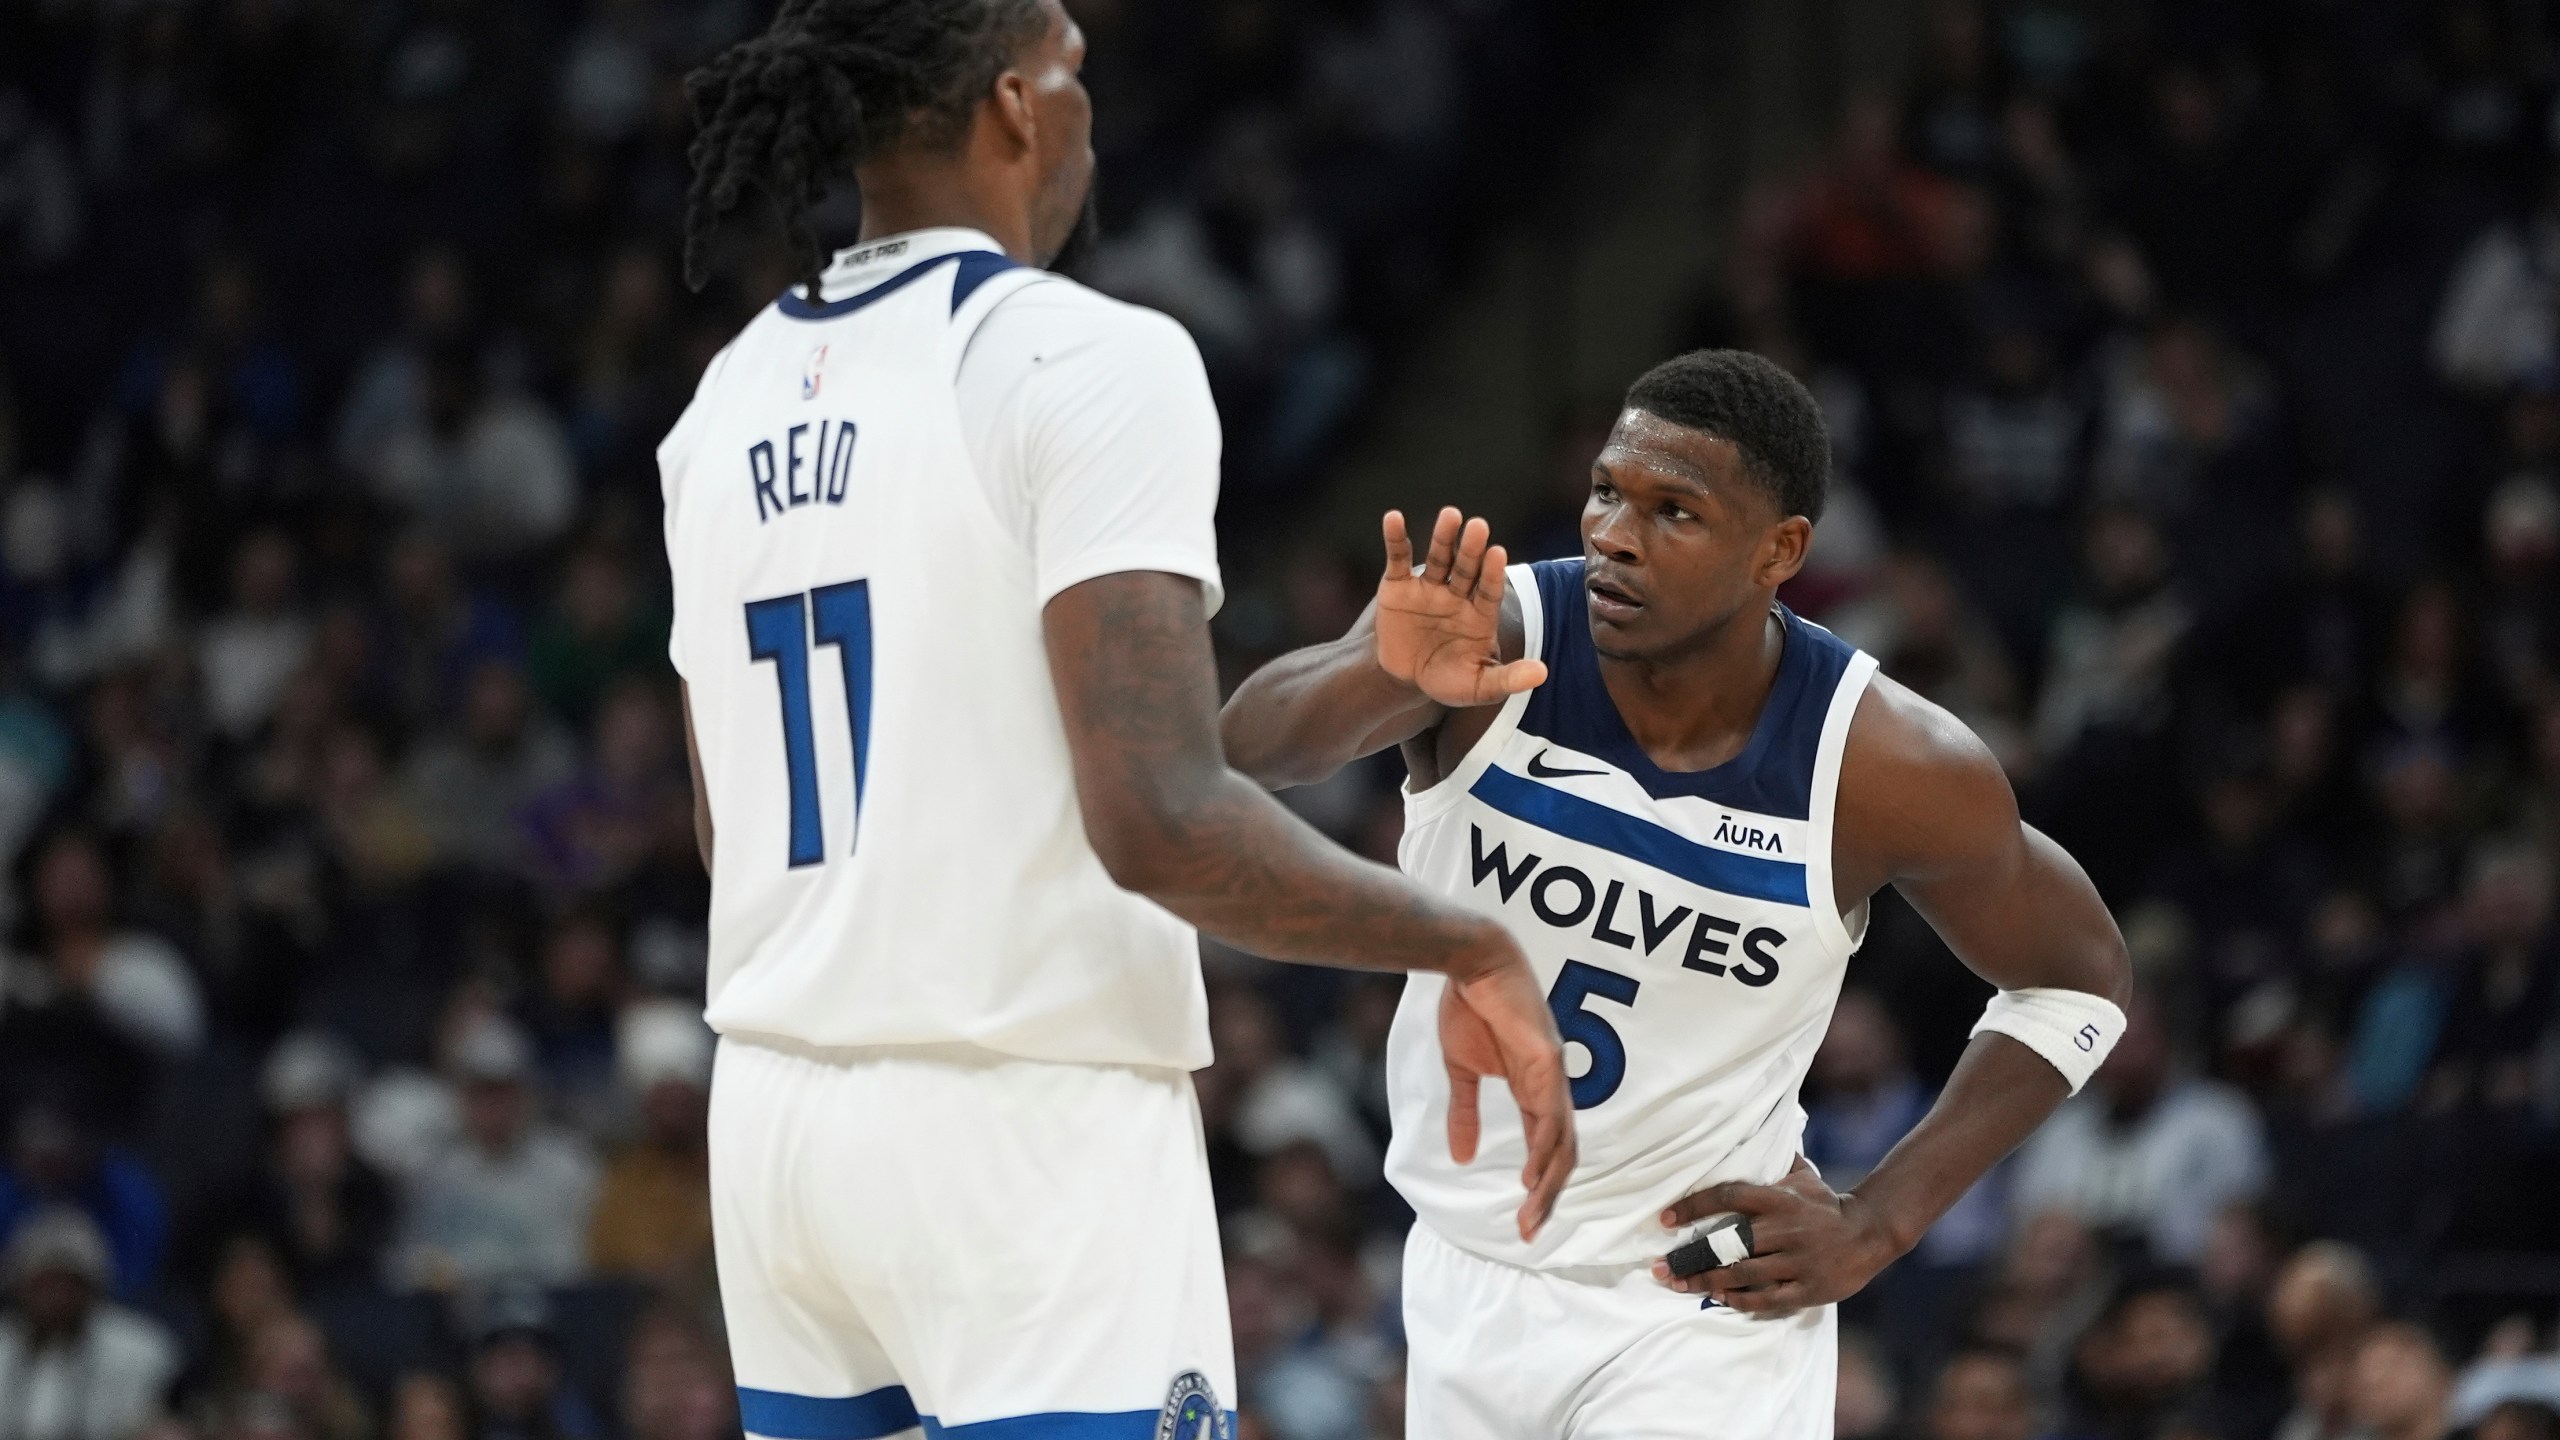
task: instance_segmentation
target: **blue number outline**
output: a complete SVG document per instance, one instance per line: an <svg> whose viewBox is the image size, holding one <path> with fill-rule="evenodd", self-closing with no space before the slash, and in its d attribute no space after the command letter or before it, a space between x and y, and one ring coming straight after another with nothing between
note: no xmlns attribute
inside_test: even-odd
<svg viewBox="0 0 2560 1440"><path fill-rule="evenodd" d="M775 664L789 794L788 864L795 869L824 862L827 856L817 774L811 687L811 654L814 645L835 646L845 687L854 763L856 839L868 773L873 667L870 599L867 579L819 587L809 592L747 602L745 614L751 660Z"/></svg>

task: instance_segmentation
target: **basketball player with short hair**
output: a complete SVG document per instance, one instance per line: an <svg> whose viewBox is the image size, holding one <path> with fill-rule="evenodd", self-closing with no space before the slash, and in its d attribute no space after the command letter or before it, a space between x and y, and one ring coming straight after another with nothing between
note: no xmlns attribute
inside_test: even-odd
<svg viewBox="0 0 2560 1440"><path fill-rule="evenodd" d="M1499 1194L1425 1143L1450 1100L1431 1026L1444 982L1410 980L1389 1046L1390 1176L1418 1213L1404 1263L1411 1433L1436 1439L1680 1436L1814 1440L1830 1435L1836 1349L1832 1304L1861 1288L2088 1078L2122 1030L2130 970L2117 928L2076 862L2021 820L2002 770L1961 723L1774 598L1803 562L1823 507L1829 460L1820 414L1801 385L1759 356L1718 350L1681 356L1639 378L1593 471L1579 559L1508 568L1482 523L1444 511L1416 568L1400 515L1386 516L1387 567L1375 601L1346 637L1278 659L1238 689L1223 718L1230 761L1271 785L1314 782L1357 756L1400 743L1409 771L1405 871L1502 919L1525 946L1581 1069L1571 1088L1581 1120L1581 1162L1539 1235L1504 1225ZM2001 987L1933 1110L1869 1176L1836 1194L1801 1160L1799 1090L1879 888L1895 885L1975 973ZM1701 1275L1673 1273L1691 1226L1730 1211L1749 1221ZM1497 1096L1482 1116L1485 1153L1516 1159L1520 1130Z"/></svg>
<svg viewBox="0 0 2560 1440"><path fill-rule="evenodd" d="M1086 212L1093 165L1080 33L1055 0L786 0L770 29L699 72L687 276L700 281L712 224L750 198L776 205L809 279L759 314L715 359L660 452L699 841L712 875L708 1020L722 1033L710 1114L716 1250L745 1431L768 1440L866 1440L916 1431L989 1440L1204 1440L1225 1434L1235 1385L1221 1263L1191 1072L1211 1058L1193 927L1272 958L1431 971L1450 998L1441 1023L1453 1165L1471 1157L1479 1079L1533 1117L1510 1168L1517 1233L1536 1234L1575 1153L1559 1038L1517 943L1490 918L1335 848L1222 762L1207 617L1220 593L1212 525L1220 436L1198 353L1179 325L1044 272ZM831 176L849 170L863 196L862 242L827 263L805 215Z"/></svg>

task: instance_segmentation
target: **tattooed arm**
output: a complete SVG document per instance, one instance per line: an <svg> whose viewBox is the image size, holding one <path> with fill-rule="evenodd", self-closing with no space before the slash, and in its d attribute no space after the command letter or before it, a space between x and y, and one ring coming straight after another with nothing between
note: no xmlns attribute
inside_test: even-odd
<svg viewBox="0 0 2560 1440"><path fill-rule="evenodd" d="M1462 1163L1476 1147L1476 1084L1486 1074L1506 1077L1523 1113L1531 1146L1521 1231L1533 1234L1573 1165L1574 1147L1566 1080L1552 1016L1517 946L1493 919L1418 888L1394 871L1344 852L1226 764L1220 745L1217 684L1199 583L1164 572L1126 572L1089 580L1061 592L1043 611L1047 650L1072 755L1086 832L1114 880L1236 947L1275 959L1381 970L1428 970L1449 976L1440 1021L1453 1089L1451 1144Z"/></svg>

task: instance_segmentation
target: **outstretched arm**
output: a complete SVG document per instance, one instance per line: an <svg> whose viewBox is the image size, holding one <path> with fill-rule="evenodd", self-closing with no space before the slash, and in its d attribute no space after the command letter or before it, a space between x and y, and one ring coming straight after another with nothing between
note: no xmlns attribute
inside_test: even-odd
<svg viewBox="0 0 2560 1440"><path fill-rule="evenodd" d="M1453 1094L1450 1143L1461 1164L1472 1159L1477 1139L1476 1090L1483 1075L1506 1077L1524 1118L1530 1153L1519 1225L1525 1239L1540 1225L1575 1162L1571 1109L1556 1026L1525 960L1499 923L1335 846L1226 764L1220 749L1215 671L1199 582L1161 572L1125 572L1085 581L1061 592L1043 611L1047 651L1068 738L1086 832L1111 877L1220 939L1274 959L1378 970L1431 970L1450 977L1441 1017Z"/></svg>
<svg viewBox="0 0 2560 1440"><path fill-rule="evenodd" d="M1982 743L1944 711L1888 680L1878 679L1860 705L1842 763L1835 842L1843 890L1860 896L1893 882L1970 970L2004 990L2074 991L2121 1008L2131 996L2131 968L2120 933L2082 868L2052 840L2022 823L2006 778ZM1677 1281L1659 1261L1656 1274L1684 1291L1709 1294L1739 1310L1780 1314L1845 1298L1913 1246L1958 1199L2061 1104L2071 1087L2055 1064L2010 1035L1986 1030L1974 1036L1936 1102L1915 1128L1848 1195L1835 1194L1802 1164L1777 1186L1722 1184L1680 1201L1663 1219L1674 1228L1726 1210L1752 1215L1754 1258Z"/></svg>
<svg viewBox="0 0 2560 1440"><path fill-rule="evenodd" d="M1546 671L1540 661L1502 661L1506 552L1488 543L1489 527L1481 518L1463 523L1454 507L1438 515L1423 565L1415 567L1402 513L1389 511L1382 522L1387 560L1376 597L1345 636L1284 655L1246 679L1221 715L1222 738L1231 765L1269 788L1322 782L1351 761L1432 730L1454 708L1491 704L1543 682Z"/></svg>

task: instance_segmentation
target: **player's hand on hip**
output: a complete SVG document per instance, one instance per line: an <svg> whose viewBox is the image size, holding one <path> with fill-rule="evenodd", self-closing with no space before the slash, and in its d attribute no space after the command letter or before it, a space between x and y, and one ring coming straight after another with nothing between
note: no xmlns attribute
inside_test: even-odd
<svg viewBox="0 0 2560 1440"><path fill-rule="evenodd" d="M1750 1218L1751 1257L1684 1278L1672 1275L1667 1258L1653 1261L1656 1280L1682 1293L1706 1295L1738 1312L1777 1317L1853 1296L1900 1253L1857 1195L1833 1192L1800 1155L1787 1175L1773 1186L1731 1182L1711 1186L1675 1202L1660 1218L1674 1232L1713 1215L1736 1211Z"/></svg>
<svg viewBox="0 0 2560 1440"><path fill-rule="evenodd" d="M1528 1156L1521 1176L1528 1193L1517 1215L1521 1238L1532 1239L1546 1221L1575 1164L1577 1149L1569 1084L1555 1021L1524 958L1506 935L1498 933L1497 959L1465 974L1451 973L1444 989L1439 1018L1441 1044L1451 1089L1447 1134L1453 1158L1462 1165L1474 1161L1480 1138L1479 1089L1484 1077L1506 1080L1522 1118Z"/></svg>
<svg viewBox="0 0 2560 1440"><path fill-rule="evenodd" d="M1489 525L1482 517L1464 521L1454 506L1438 514L1422 564L1416 567L1402 512L1390 511L1382 518L1387 563L1376 596L1377 663L1390 675L1417 687L1432 701L1455 709L1491 705L1544 682L1547 672L1543 662L1527 659L1503 663L1500 652L1500 624L1508 555L1502 546L1488 544Z"/></svg>

